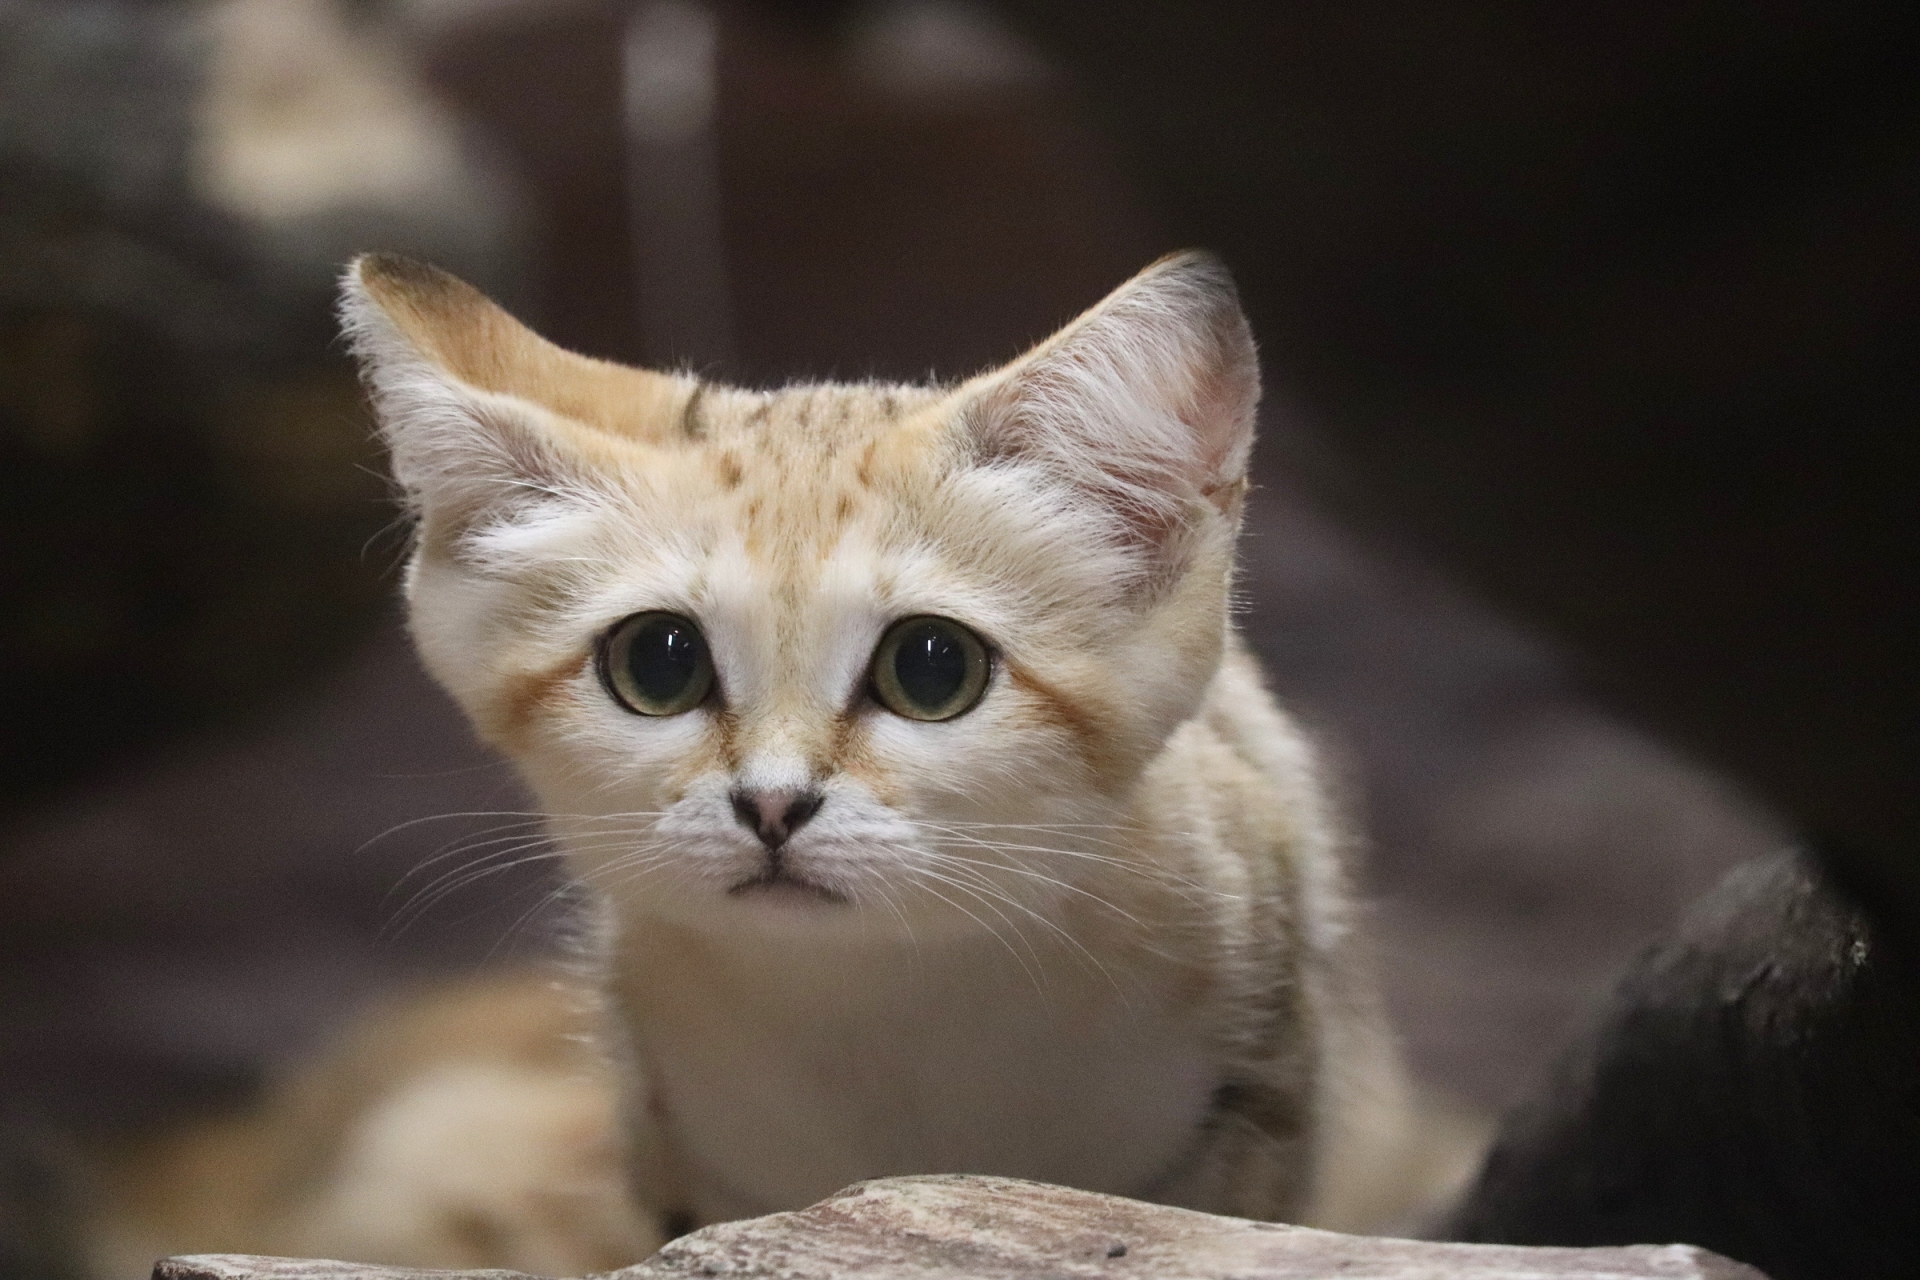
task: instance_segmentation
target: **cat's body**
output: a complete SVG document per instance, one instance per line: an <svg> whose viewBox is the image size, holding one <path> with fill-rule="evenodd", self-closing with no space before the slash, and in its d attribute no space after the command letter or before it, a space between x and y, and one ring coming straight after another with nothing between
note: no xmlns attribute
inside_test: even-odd
<svg viewBox="0 0 1920 1280"><path fill-rule="evenodd" d="M428 666L535 786L575 870L608 904L607 974L630 1051L635 1162L642 1201L669 1220L698 1222L800 1206L864 1176L945 1171L1004 1173L1242 1215L1358 1227L1407 1210L1431 1185L1409 1133L1406 1092L1353 929L1339 845L1305 749L1230 629L1227 598L1258 382L1251 343L1223 271L1188 255L1158 264L1021 361L957 387L815 386L751 393L592 361L553 349L451 277L395 259L363 259L348 276L344 312L420 529L409 581L414 633Z"/></svg>

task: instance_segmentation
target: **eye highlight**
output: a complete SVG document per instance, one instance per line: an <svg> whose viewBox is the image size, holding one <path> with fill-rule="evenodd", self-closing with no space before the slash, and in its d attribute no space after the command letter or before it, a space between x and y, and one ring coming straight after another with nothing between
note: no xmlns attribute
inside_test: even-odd
<svg viewBox="0 0 1920 1280"><path fill-rule="evenodd" d="M645 716L670 716L687 712L705 700L714 682L714 671L709 649L697 625L683 616L668 612L649 612L632 615L612 627L600 648L600 674L609 693L626 709Z"/></svg>
<svg viewBox="0 0 1920 1280"><path fill-rule="evenodd" d="M971 709L983 695L991 668L986 646L971 630L952 620L929 615L906 618L889 629L875 650L870 675L874 696L887 709L902 717L923 721L949 720Z"/></svg>

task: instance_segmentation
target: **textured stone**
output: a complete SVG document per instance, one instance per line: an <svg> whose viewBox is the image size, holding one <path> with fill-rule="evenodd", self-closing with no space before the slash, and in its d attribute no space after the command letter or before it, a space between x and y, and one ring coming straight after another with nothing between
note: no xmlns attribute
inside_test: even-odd
<svg viewBox="0 0 1920 1280"><path fill-rule="evenodd" d="M1047 1280L1138 1277L1156 1280L1298 1280L1327 1276L1372 1280L1548 1280L1573 1277L1588 1280L1764 1280L1760 1272L1688 1245L1647 1245L1586 1249L1454 1244L1362 1237L1228 1218L1018 1180L958 1175L890 1179L859 1184L804 1210L709 1227L672 1242L651 1258L611 1274L606 1280L725 1276L749 1280L826 1280L831 1277L957 1278ZM319 1261L208 1255L164 1260L155 1270L155 1280L418 1280L430 1277L520 1280L511 1272L430 1272Z"/></svg>
<svg viewBox="0 0 1920 1280"><path fill-rule="evenodd" d="M1782 1277L1911 1275L1920 1245L1920 1216L1913 1212L1920 1162L1920 971L1815 860L1784 852L1737 869L1628 969L1589 1036L1569 1047L1546 1086L1508 1116L1478 1181L1444 1232L1456 1240L1597 1245L1648 1239L1684 1239L1737 1256Z"/></svg>

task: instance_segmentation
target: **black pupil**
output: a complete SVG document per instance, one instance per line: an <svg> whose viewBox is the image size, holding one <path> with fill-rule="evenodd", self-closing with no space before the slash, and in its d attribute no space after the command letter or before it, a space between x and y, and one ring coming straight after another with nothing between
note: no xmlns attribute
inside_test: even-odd
<svg viewBox="0 0 1920 1280"><path fill-rule="evenodd" d="M627 653L628 673L635 689L645 700L658 704L670 703L685 692L698 673L703 651L703 643L697 631L680 619L663 618L646 623L634 635Z"/></svg>
<svg viewBox="0 0 1920 1280"><path fill-rule="evenodd" d="M910 629L900 643L894 658L894 673L903 692L917 706L930 710L940 709L961 689L967 678L967 653L947 630L934 624L926 624Z"/></svg>

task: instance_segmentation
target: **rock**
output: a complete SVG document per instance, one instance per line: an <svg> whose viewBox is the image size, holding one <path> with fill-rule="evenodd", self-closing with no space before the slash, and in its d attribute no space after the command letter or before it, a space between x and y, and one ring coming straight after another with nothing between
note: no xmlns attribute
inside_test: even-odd
<svg viewBox="0 0 1920 1280"><path fill-rule="evenodd" d="M1760 1272L1688 1245L1642 1245L1588 1249L1438 1243L1355 1236L1223 1217L996 1176L950 1175L888 1179L858 1184L807 1209L709 1227L670 1243L652 1257L604 1280L721 1276L789 1280L836 1277L1027 1279L1112 1278L1276 1280L1328 1276L1415 1280L1549 1280L1559 1277L1599 1280L1765 1280ZM162 1261L154 1280L419 1280L429 1277L521 1280L509 1272L431 1272L318 1261L207 1255Z"/></svg>
<svg viewBox="0 0 1920 1280"><path fill-rule="evenodd" d="M1910 1274L1920 1235L1912 1200L1920 1175L1920 970L1892 944L1818 861L1787 853L1740 866L1629 968L1590 1034L1569 1048L1546 1087L1509 1116L1475 1186L1445 1231L1453 1239L1531 1245L1605 1245L1644 1239L1684 1239L1749 1260L1781 1280Z"/></svg>

